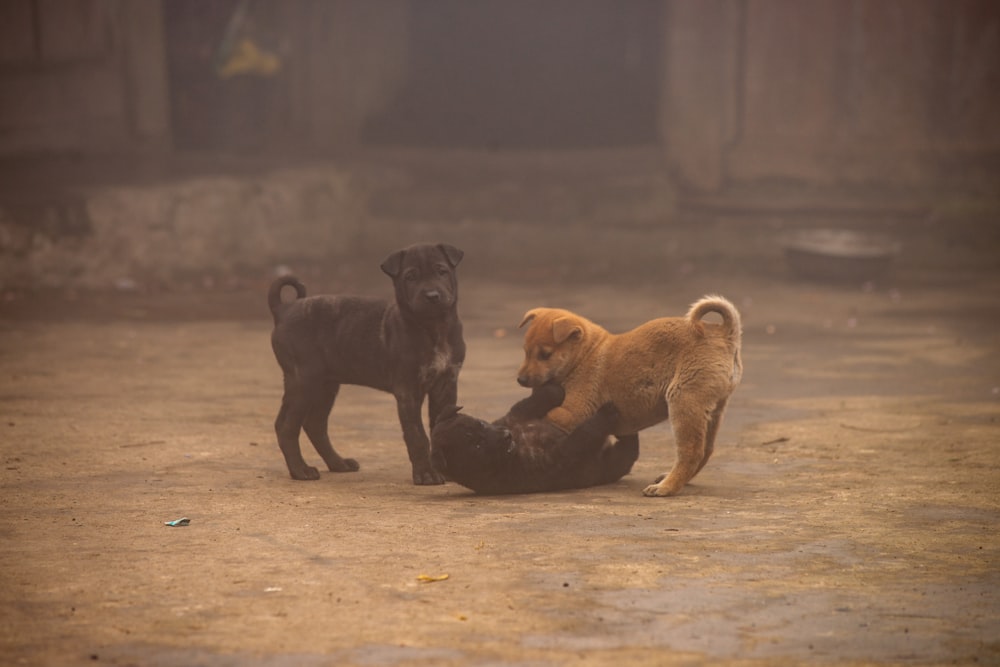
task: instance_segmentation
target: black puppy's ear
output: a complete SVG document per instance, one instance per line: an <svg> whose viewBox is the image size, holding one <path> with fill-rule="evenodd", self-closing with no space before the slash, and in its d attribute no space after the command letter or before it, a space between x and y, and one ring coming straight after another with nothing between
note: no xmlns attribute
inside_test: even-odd
<svg viewBox="0 0 1000 667"><path fill-rule="evenodd" d="M461 250L451 245L441 243L443 244L438 244L438 248L440 249L447 259L449 264L452 268L456 267L460 262L464 256L464 252Z"/></svg>
<svg viewBox="0 0 1000 667"><path fill-rule="evenodd" d="M389 255L382 263L380 268L388 275L394 279L399 275L405 250L399 250Z"/></svg>
<svg viewBox="0 0 1000 667"><path fill-rule="evenodd" d="M436 419L436 423L440 423L457 415L463 406L451 405L449 406L445 406L439 413Z"/></svg>

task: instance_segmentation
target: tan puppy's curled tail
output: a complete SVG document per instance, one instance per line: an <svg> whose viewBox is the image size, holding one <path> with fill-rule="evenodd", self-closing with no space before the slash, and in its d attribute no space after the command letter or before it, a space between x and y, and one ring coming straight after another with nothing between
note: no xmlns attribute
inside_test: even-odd
<svg viewBox="0 0 1000 667"><path fill-rule="evenodd" d="M722 296L716 295L708 295L695 302L690 308L687 317L692 323L697 323L706 315L711 312L719 313L723 320L723 325L728 336L736 348L740 348L742 334L741 319L739 313L733 304Z"/></svg>

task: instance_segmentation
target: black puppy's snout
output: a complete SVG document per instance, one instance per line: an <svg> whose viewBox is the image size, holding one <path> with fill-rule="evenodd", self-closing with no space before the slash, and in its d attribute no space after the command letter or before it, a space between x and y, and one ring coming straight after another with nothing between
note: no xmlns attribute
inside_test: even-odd
<svg viewBox="0 0 1000 667"><path fill-rule="evenodd" d="M424 294L425 298L430 302L437 303L441 301L442 297L441 293L437 290L427 290Z"/></svg>

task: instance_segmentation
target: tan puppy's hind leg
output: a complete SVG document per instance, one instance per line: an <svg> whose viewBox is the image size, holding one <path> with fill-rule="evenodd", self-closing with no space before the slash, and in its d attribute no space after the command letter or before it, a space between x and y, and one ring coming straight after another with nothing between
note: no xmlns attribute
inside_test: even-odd
<svg viewBox="0 0 1000 667"><path fill-rule="evenodd" d="M685 405L684 399L679 397L673 400L668 399L668 408L677 451L676 460L672 469L655 483L648 486L643 490L643 495L662 497L675 495L681 491L686 484L700 469L707 457L706 450L706 438L709 420L703 407L696 404Z"/></svg>
<svg viewBox="0 0 1000 667"><path fill-rule="evenodd" d="M714 445L719 428L721 424L723 415L728 402L728 397L720 401L710 416L705 439L705 445L704 454L696 474L706 465L714 450Z"/></svg>

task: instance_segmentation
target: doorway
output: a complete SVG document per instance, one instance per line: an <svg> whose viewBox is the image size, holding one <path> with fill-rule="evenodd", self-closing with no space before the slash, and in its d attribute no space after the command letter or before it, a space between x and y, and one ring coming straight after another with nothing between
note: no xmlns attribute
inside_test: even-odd
<svg viewBox="0 0 1000 667"><path fill-rule="evenodd" d="M492 0L473 2L462 0L412 3L410 23L410 65L407 79L383 110L369 118L362 131L365 143L431 147L508 149L589 148L650 144L656 140L656 106L660 75L662 1L636 0L625 3L612 0Z"/></svg>

